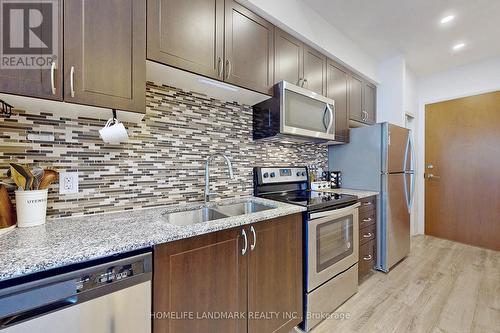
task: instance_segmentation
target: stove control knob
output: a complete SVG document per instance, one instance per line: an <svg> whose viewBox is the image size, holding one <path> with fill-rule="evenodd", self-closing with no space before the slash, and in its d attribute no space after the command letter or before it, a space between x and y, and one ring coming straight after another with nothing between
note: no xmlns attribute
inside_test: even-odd
<svg viewBox="0 0 500 333"><path fill-rule="evenodd" d="M271 172L270 177L273 178L275 177L275 173L273 172Z"/></svg>
<svg viewBox="0 0 500 333"><path fill-rule="evenodd" d="M297 176L301 176L301 172L297 172L296 176L297 174Z"/></svg>
<svg viewBox="0 0 500 333"><path fill-rule="evenodd" d="M304 172L301 173L302 176L306 176L306 173Z"/></svg>
<svg viewBox="0 0 500 333"><path fill-rule="evenodd" d="M267 172L263 174L264 179L265 178L268 178L269 176L269 174Z"/></svg>

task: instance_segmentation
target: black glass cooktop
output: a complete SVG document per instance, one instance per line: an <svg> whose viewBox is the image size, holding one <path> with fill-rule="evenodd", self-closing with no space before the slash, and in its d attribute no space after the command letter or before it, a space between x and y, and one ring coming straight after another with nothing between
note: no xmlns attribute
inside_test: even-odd
<svg viewBox="0 0 500 333"><path fill-rule="evenodd" d="M265 195L265 197L269 199L303 206L311 210L331 207L333 208L338 205L342 205L356 202L358 198L353 195L311 191L293 191L291 192L285 192Z"/></svg>

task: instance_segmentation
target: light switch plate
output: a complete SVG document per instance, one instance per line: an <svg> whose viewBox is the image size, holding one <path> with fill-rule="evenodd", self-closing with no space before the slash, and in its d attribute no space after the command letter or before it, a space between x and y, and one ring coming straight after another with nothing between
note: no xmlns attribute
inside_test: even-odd
<svg viewBox="0 0 500 333"><path fill-rule="evenodd" d="M79 192L78 177L78 172L60 172L59 179L59 194L74 194Z"/></svg>

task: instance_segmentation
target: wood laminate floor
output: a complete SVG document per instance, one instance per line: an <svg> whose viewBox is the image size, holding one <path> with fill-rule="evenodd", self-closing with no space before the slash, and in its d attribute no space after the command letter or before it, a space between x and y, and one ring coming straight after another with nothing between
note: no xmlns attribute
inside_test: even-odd
<svg viewBox="0 0 500 333"><path fill-rule="evenodd" d="M377 332L386 333L394 332L437 333L473 332L500 333L500 252L479 248L428 236L416 236L412 238L410 255L387 274L376 272L359 286L359 292L335 311L348 313L351 318L343 320L326 320L313 329L311 333L337 333L352 332L373 333Z"/></svg>

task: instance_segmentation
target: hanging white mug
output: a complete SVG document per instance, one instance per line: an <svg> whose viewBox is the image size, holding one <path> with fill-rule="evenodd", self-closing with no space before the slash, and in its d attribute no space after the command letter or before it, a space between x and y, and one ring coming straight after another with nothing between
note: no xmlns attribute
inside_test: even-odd
<svg viewBox="0 0 500 333"><path fill-rule="evenodd" d="M124 125L114 118L112 118L107 121L106 126L99 130L100 136L104 142L113 144L117 144L124 141L127 141L129 137Z"/></svg>

